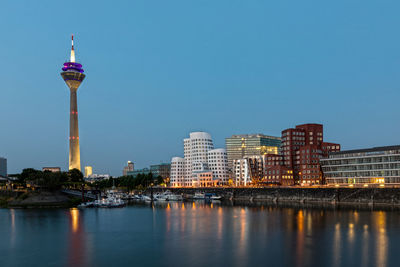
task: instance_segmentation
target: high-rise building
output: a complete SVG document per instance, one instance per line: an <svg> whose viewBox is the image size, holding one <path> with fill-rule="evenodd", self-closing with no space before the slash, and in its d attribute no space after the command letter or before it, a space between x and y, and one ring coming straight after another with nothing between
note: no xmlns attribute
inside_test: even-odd
<svg viewBox="0 0 400 267"><path fill-rule="evenodd" d="M208 159L207 155L208 151L214 149L213 143L210 134L203 132L191 132L189 138L184 138L184 149L185 171L185 177L184 186L192 186L193 171L201 171L208 170Z"/></svg>
<svg viewBox="0 0 400 267"><path fill-rule="evenodd" d="M0 157L0 177L6 177L7 175L7 159L2 157Z"/></svg>
<svg viewBox="0 0 400 267"><path fill-rule="evenodd" d="M261 134L244 134L242 135L233 135L230 137L225 139L228 161L228 166L231 170L233 166L233 160L240 159L249 156L258 156L268 154L278 154L281 143L281 138L279 137L269 136Z"/></svg>
<svg viewBox="0 0 400 267"><path fill-rule="evenodd" d="M93 170L92 166L85 166L84 171L85 169L85 177L88 177L92 175L93 174Z"/></svg>
<svg viewBox="0 0 400 267"><path fill-rule="evenodd" d="M130 172L134 171L134 163L130 161L127 162L127 167L126 165L123 169L123 176L127 176L128 174L128 172Z"/></svg>
<svg viewBox="0 0 400 267"><path fill-rule="evenodd" d="M332 152L321 160L322 169L327 183L329 185L340 185L370 187L382 187L386 185L399 187L400 183L400 145L395 146L376 147L364 149L350 150L338 152Z"/></svg>
<svg viewBox="0 0 400 267"><path fill-rule="evenodd" d="M213 177L213 178L217 183L219 185L228 185L229 183L229 174L228 165L227 154L225 149L219 148L221 149L217 149L209 150L207 154L208 162L208 168L212 171Z"/></svg>
<svg viewBox="0 0 400 267"><path fill-rule="evenodd" d="M173 157L171 161L171 170L170 185L173 187L183 187L185 182L185 161L183 158L179 157Z"/></svg>
<svg viewBox="0 0 400 267"><path fill-rule="evenodd" d="M69 62L65 62L62 70L61 75L70 90L70 123L69 146L69 169L76 169L81 170L80 159L79 132L78 125L78 113L77 96L77 92L78 88L85 77L84 71L81 64L75 62L75 54L73 40L73 34L72 36L72 46L71 51L70 58Z"/></svg>
<svg viewBox="0 0 400 267"><path fill-rule="evenodd" d="M302 125L298 125L294 128L287 129L282 132L282 146L281 150L284 160L284 165L288 168L293 171L294 180L298 184L308 185L313 184L322 184L324 180L319 161L321 157L328 154L329 152L340 151L340 145L333 143L323 143L323 125L319 124L304 124Z"/></svg>

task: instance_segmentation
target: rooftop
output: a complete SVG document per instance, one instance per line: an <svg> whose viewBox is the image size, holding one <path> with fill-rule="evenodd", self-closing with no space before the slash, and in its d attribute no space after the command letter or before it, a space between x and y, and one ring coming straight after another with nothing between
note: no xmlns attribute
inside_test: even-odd
<svg viewBox="0 0 400 267"><path fill-rule="evenodd" d="M400 150L400 145L396 145L392 146L386 146L369 148L363 149L348 150L337 152L333 152L329 154L331 155L350 154L359 153L377 152L393 150Z"/></svg>

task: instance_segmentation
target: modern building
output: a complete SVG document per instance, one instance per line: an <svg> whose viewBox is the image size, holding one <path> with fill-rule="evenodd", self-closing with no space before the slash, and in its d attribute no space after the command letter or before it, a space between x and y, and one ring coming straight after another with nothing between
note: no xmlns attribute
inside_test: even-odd
<svg viewBox="0 0 400 267"><path fill-rule="evenodd" d="M0 177L7 177L7 159L2 157L0 157Z"/></svg>
<svg viewBox="0 0 400 267"><path fill-rule="evenodd" d="M173 157L171 161L171 169L170 186L175 187L183 187L185 182L185 161L183 158L179 157Z"/></svg>
<svg viewBox="0 0 400 267"><path fill-rule="evenodd" d="M211 135L205 132L191 132L189 138L184 138L184 158L177 157L173 157L171 161L171 173L170 186L177 187L217 186L228 185L229 183L229 175L226 149L214 149L213 142L211 138Z"/></svg>
<svg viewBox="0 0 400 267"><path fill-rule="evenodd" d="M61 168L59 167L43 167L42 169L43 173L44 171L57 172L61 172Z"/></svg>
<svg viewBox="0 0 400 267"><path fill-rule="evenodd" d="M323 138L323 125L319 124L304 124L302 125L298 125L294 128L287 129L282 132L282 142L281 153L283 156L284 164L289 170L293 170L294 179L297 184L305 185L320 184L324 183L324 177L320 167L319 160L330 152L340 151L340 145L333 143L324 143Z"/></svg>
<svg viewBox="0 0 400 267"><path fill-rule="evenodd" d="M393 146L377 147L364 149L350 150L338 152L331 152L328 156L320 159L323 172L325 176L326 182L329 185L365 186L383 186L387 185L394 186L400 186L400 145Z"/></svg>
<svg viewBox="0 0 400 267"><path fill-rule="evenodd" d="M123 176L127 176L128 174L126 173L134 171L134 163L130 161L128 161L127 164L128 165L123 168Z"/></svg>
<svg viewBox="0 0 400 267"><path fill-rule="evenodd" d="M84 173L85 177L88 177L92 175L93 174L93 170L92 166L85 166L84 171L85 169L85 175Z"/></svg>
<svg viewBox="0 0 400 267"><path fill-rule="evenodd" d="M85 181L93 183L94 182L105 180L107 180L111 178L112 177L108 174L92 174L84 178Z"/></svg>
<svg viewBox="0 0 400 267"><path fill-rule="evenodd" d="M265 156L257 155L259 156L247 156L241 159L237 159L232 162L234 167L233 172L234 181L233 181L236 186L247 186L251 184L254 185L262 183L264 178L264 172Z"/></svg>
<svg viewBox="0 0 400 267"><path fill-rule="evenodd" d="M184 138L184 151L185 169L185 173L184 186L192 186L193 172L198 171L203 171L208 170L208 151L214 149L213 142L209 133L203 132L191 132L189 138Z"/></svg>
<svg viewBox="0 0 400 267"><path fill-rule="evenodd" d="M78 88L85 77L84 71L81 64L77 63L75 60L75 54L73 40L73 34L72 37L72 45L69 62L65 62L62 70L61 75L70 90L70 123L69 146L69 169L76 169L81 170L80 159L79 133L78 124L78 113L77 96L77 92Z"/></svg>
<svg viewBox="0 0 400 267"><path fill-rule="evenodd" d="M278 154L281 143L281 138L277 137L260 134L245 134L241 135L233 135L230 137L225 139L228 161L228 166L231 170L233 166L233 160L241 159L245 157L252 156L258 156L268 154Z"/></svg>
<svg viewBox="0 0 400 267"><path fill-rule="evenodd" d="M214 149L207 152L208 163L208 167L210 171L212 171L214 181L219 185L229 185L229 178L230 178L229 174L228 165L227 154L225 149L220 148L218 149Z"/></svg>
<svg viewBox="0 0 400 267"><path fill-rule="evenodd" d="M217 186L218 180L213 178L213 172L204 170L205 171L193 171L192 176L192 187L213 187Z"/></svg>
<svg viewBox="0 0 400 267"><path fill-rule="evenodd" d="M171 168L171 164L169 163L160 163L162 164L150 165L150 172L156 177L160 176L164 179L166 179L170 177Z"/></svg>
<svg viewBox="0 0 400 267"><path fill-rule="evenodd" d="M250 185L251 181L249 166L248 162L246 158L241 158L243 159L234 159L233 162L233 182L235 186L245 186Z"/></svg>
<svg viewBox="0 0 400 267"><path fill-rule="evenodd" d="M290 186L294 185L295 183L293 175L293 170L290 169L282 165L275 165L265 170L265 175L263 180L263 184L269 185Z"/></svg>
<svg viewBox="0 0 400 267"><path fill-rule="evenodd" d="M150 174L150 172L151 172L149 168L144 168L140 169L137 169L132 171L128 171L127 174L127 176L133 176L135 178L137 175L142 174Z"/></svg>

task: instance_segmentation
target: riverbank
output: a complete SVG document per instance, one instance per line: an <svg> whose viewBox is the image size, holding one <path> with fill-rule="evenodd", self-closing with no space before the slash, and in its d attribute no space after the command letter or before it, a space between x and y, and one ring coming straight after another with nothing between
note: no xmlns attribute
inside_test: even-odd
<svg viewBox="0 0 400 267"><path fill-rule="evenodd" d="M4 191L0 191L0 207L3 208L64 208L73 207L81 203L79 198L69 196L58 191L50 192L46 191L38 192L18 192Z"/></svg>
<svg viewBox="0 0 400 267"><path fill-rule="evenodd" d="M272 187L270 188L153 188L153 193L168 190L177 194L192 195L196 192L214 193L221 196L226 200L261 202L283 202L306 203L318 203L350 205L358 204L373 205L400 205L400 189L392 188L282 188L284 187L276 188ZM150 193L150 188L145 192Z"/></svg>

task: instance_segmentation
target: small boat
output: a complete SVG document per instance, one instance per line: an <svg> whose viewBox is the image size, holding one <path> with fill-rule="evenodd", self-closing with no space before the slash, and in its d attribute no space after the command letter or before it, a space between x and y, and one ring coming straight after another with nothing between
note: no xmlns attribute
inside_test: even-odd
<svg viewBox="0 0 400 267"><path fill-rule="evenodd" d="M205 193L196 192L193 197L194 200L204 200L205 198Z"/></svg>
<svg viewBox="0 0 400 267"><path fill-rule="evenodd" d="M208 200L221 200L222 197L217 195L214 193L209 193L205 194L205 199Z"/></svg>

